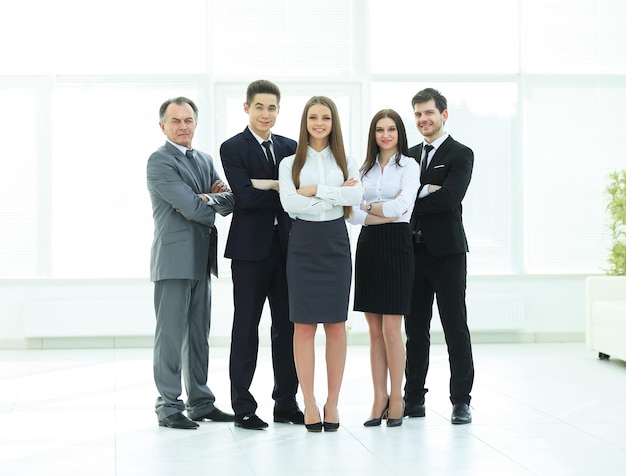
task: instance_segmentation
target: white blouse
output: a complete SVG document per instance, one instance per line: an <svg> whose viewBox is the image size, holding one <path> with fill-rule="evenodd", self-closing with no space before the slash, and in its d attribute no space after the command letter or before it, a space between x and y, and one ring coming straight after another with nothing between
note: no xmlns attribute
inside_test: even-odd
<svg viewBox="0 0 626 476"><path fill-rule="evenodd" d="M409 223L420 184L420 167L414 159L401 154L398 166L394 157L381 171L378 157L373 167L361 178L364 189L364 195L363 200L368 203L384 202L382 208L384 217L399 217L394 223ZM350 224L363 225L368 214L357 206L353 208L353 213L349 220Z"/></svg>
<svg viewBox="0 0 626 476"><path fill-rule="evenodd" d="M309 221L329 221L343 217L343 206L359 206L363 193L363 188L360 182L353 186L341 187L345 181L342 173L329 147L319 153L309 146L307 150L307 157L300 174L300 186L317 184L317 194L312 197L306 197L298 194L292 179L292 171L295 155L284 158L280 163L279 170L279 176L280 200L285 211L293 218L298 218ZM353 160L347 157L348 178L359 178L358 164Z"/></svg>

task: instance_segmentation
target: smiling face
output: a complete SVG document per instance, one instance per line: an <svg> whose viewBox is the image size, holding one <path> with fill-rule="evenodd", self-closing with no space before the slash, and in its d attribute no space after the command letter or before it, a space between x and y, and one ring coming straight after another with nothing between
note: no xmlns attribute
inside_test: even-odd
<svg viewBox="0 0 626 476"><path fill-rule="evenodd" d="M329 107L322 104L317 103L309 107L307 114L307 129L309 137L309 142L311 145L316 144L323 144L327 145L332 129L332 113Z"/></svg>
<svg viewBox="0 0 626 476"><path fill-rule="evenodd" d="M250 104L244 103L244 110L249 116L249 125L252 131L264 139L269 139L270 131L275 124L279 110L278 100L277 96L273 94L260 93L255 95Z"/></svg>
<svg viewBox="0 0 626 476"><path fill-rule="evenodd" d="M192 107L186 103L181 104L171 103L166 109L164 122L160 122L160 127L168 139L172 142L178 145L190 148L196 127L196 119Z"/></svg>
<svg viewBox="0 0 626 476"><path fill-rule="evenodd" d="M398 151L398 130L395 121L389 117L383 117L376 123L375 134L376 143L381 153L387 156L390 156L394 154Z"/></svg>
<svg viewBox="0 0 626 476"><path fill-rule="evenodd" d="M426 142L430 143L440 137L444 134L444 124L448 117L448 112L446 108L442 113L437 109L434 98L424 103L416 103L414 106L414 110L416 125L419 131L426 140Z"/></svg>

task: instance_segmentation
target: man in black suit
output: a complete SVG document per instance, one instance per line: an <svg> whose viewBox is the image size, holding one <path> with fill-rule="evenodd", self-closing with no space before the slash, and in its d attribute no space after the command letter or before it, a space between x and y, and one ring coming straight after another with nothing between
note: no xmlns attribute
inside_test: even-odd
<svg viewBox="0 0 626 476"><path fill-rule="evenodd" d="M225 141L221 146L220 153L225 174L235 197L235 204L224 256L231 259L234 303L234 312L230 359L231 398L235 416L235 426L247 429L262 429L269 426L256 415L257 403L249 390L257 364L259 338L258 329L264 304L268 298L271 312L271 338L274 379L274 422L304 424L304 416L295 400L298 384L293 355L293 324L289 319L286 267L286 252L291 220L281 206L278 191L278 167L282 158L295 154L296 144L294 140L271 133L279 111L280 90L273 82L259 79L248 85L244 110L249 116L249 124L244 131Z"/></svg>
<svg viewBox="0 0 626 476"><path fill-rule="evenodd" d="M474 158L472 150L452 138L443 128L448 115L446 98L436 90L428 88L417 93L412 100L416 124L425 141L409 150L409 154L421 163L421 183L411 220L414 240L415 272L412 295L411 313L405 317L406 351L405 416L423 417L425 413L425 382L429 364L430 330L433 303L435 295L448 349L450 369L450 399L453 405L451 420L453 424L471 423L470 395L474 377L474 370L470 335L467 323L466 302L466 254L469 250L462 220L462 203L471 179Z"/></svg>

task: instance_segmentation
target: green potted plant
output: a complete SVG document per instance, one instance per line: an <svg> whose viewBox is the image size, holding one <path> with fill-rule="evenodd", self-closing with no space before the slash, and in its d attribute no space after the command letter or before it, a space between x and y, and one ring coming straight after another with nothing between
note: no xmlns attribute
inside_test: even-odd
<svg viewBox="0 0 626 476"><path fill-rule="evenodd" d="M622 276L626 275L626 170L612 172L609 176L609 181L605 190L609 198L606 208L609 214L610 220L608 227L611 233L612 242L608 259L609 268L606 271L608 275L614 275Z"/></svg>

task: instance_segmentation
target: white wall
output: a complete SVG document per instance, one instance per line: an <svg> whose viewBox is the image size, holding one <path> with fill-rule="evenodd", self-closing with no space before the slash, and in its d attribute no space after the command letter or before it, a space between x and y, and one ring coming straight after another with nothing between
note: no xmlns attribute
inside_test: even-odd
<svg viewBox="0 0 626 476"><path fill-rule="evenodd" d="M152 284L146 280L1 280L0 285L0 348L106 347L151 346L154 320L152 305ZM468 309L474 342L584 341L584 276L518 276L473 276L468 279ZM213 281L213 296L211 341L213 345L228 345L232 318L232 290L229 276ZM498 309L488 305L515 296L516 312L521 312L521 321L498 323ZM348 322L350 343L367 343L367 328L362 313L351 313ZM260 332L262 343L268 343L269 319L266 312L262 320ZM441 341L440 326L436 316L433 321L433 342Z"/></svg>

